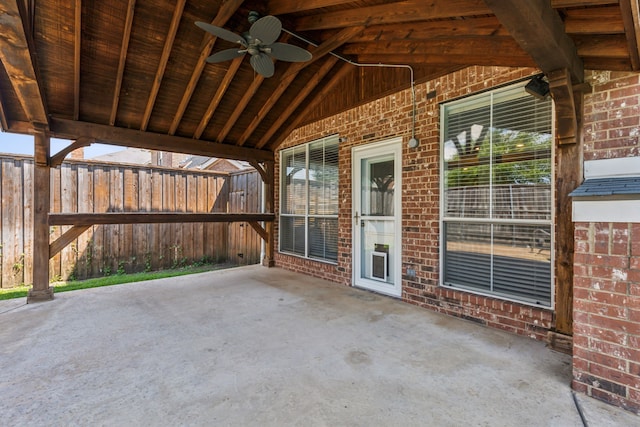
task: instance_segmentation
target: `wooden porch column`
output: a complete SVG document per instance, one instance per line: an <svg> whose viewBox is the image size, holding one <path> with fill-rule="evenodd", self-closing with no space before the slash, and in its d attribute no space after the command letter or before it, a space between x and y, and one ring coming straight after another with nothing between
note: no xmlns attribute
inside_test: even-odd
<svg viewBox="0 0 640 427"><path fill-rule="evenodd" d="M265 211L269 213L274 213L275 201L275 161L266 161L264 164L265 173L263 177L265 185ZM275 249L275 218L274 221L270 221L265 223L267 236L265 255L263 262L263 265L267 267L274 267L275 265L274 253Z"/></svg>
<svg viewBox="0 0 640 427"><path fill-rule="evenodd" d="M573 335L573 279L574 257L574 225L572 219L572 201L569 195L582 181L582 142L583 94L581 85L573 86L569 70L558 70L548 74L549 83L556 109L556 201L555 222L556 246L555 269L556 276L555 305L556 314L554 332L566 335Z"/></svg>
<svg viewBox="0 0 640 427"><path fill-rule="evenodd" d="M34 139L35 144L34 157L33 216L33 286L27 297L27 303L51 300L53 299L53 290L49 285L49 233L48 216L50 209L50 167L48 163L50 148L50 137L47 131L36 132Z"/></svg>

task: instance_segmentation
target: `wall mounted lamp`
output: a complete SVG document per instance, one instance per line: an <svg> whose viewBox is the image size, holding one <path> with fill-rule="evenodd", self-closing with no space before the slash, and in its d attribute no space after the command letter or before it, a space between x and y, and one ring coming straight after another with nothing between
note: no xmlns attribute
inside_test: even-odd
<svg viewBox="0 0 640 427"><path fill-rule="evenodd" d="M549 83L544 80L544 75L541 74L536 76L530 81L526 84L525 88L526 92L539 99L545 99L549 95L550 91L549 87Z"/></svg>

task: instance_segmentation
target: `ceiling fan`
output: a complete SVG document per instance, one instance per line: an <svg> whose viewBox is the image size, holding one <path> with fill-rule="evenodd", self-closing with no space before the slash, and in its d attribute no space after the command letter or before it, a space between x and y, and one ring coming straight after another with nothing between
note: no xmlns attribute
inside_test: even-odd
<svg viewBox="0 0 640 427"><path fill-rule="evenodd" d="M312 54L305 49L289 44L277 42L282 30L282 25L279 19L273 16L265 16L258 19L257 12L250 12L249 19L252 24L248 32L242 35L238 35L226 29L203 22L194 22L197 26L217 37L233 43L238 43L241 47L223 50L213 54L207 58L207 62L212 63L222 62L240 57L248 53L250 57L250 63L255 71L265 77L271 77L274 73L274 64L271 58L283 61L294 62L303 62L311 60Z"/></svg>

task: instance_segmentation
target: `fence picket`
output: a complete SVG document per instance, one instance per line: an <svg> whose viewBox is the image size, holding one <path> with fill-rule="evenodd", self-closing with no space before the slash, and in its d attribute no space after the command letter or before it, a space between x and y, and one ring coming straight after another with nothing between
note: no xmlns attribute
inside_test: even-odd
<svg viewBox="0 0 640 427"><path fill-rule="evenodd" d="M240 173L247 176L233 180L234 174L218 174L208 171L197 171L75 161L71 160L51 170L51 212L157 211L196 212L234 212L230 208L230 192L243 191L245 208L259 206L260 180L256 172ZM50 277L82 279L116 273L120 264L128 272L172 267L176 260L191 263L204 258L219 262L228 261L230 227L225 223L152 224L96 225L88 230L50 261ZM0 269L0 288L7 288L32 281L33 217L33 158L26 156L4 156L0 157L0 225L1 262ZM260 239L244 239L251 246L235 249L245 254L242 263L259 263ZM54 227L51 234L52 240L63 232L62 227ZM244 234L255 232L245 226ZM233 188L235 181L243 188Z"/></svg>

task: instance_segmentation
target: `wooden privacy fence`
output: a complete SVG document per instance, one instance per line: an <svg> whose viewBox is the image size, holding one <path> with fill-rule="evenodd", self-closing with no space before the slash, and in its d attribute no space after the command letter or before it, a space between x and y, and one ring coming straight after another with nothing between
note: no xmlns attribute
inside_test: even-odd
<svg viewBox="0 0 640 427"><path fill-rule="evenodd" d="M51 213L143 212L176 212L209 213L239 212L258 213L261 207L261 179L256 171L227 173L73 161L66 161L60 166L51 170ZM200 262L209 263L253 264L260 262L261 240L255 231L245 223L179 223L175 224L146 224L94 225L76 239L50 260L49 266L51 279L81 279L125 272L148 271L177 267ZM33 158L29 157L0 155L0 250L1 262L0 287L8 288L32 281L33 219ZM53 226L50 230L52 241L64 233L70 226Z"/></svg>

